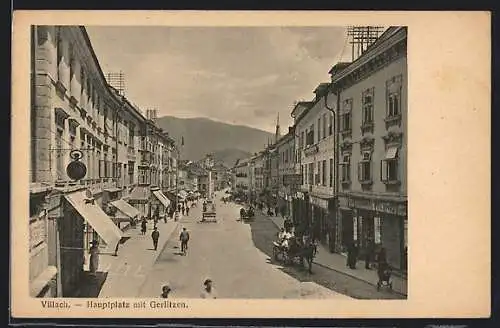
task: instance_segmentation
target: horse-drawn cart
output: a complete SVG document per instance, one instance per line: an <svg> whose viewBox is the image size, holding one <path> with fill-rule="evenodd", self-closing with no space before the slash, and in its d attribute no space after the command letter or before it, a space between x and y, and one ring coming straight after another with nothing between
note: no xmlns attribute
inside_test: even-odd
<svg viewBox="0 0 500 328"><path fill-rule="evenodd" d="M273 258L274 260L283 262L286 265L290 265L298 262L302 267L304 264L305 259L308 265L308 269L309 273L312 273L312 263L315 256L317 252L317 248L315 244L309 242L305 244L299 241L298 237L293 237L288 240L288 244L286 247L281 241L273 241Z"/></svg>
<svg viewBox="0 0 500 328"><path fill-rule="evenodd" d="M240 220L242 221L246 221L253 220L255 217L255 213L252 207L251 207L247 210L246 210L243 208L241 208L240 213Z"/></svg>

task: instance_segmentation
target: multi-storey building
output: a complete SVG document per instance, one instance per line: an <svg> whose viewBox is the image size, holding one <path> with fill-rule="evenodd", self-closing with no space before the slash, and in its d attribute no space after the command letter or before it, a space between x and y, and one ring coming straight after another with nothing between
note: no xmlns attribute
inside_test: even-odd
<svg viewBox="0 0 500 328"><path fill-rule="evenodd" d="M250 158L239 159L233 169L233 185L236 189L240 189L248 192L250 185Z"/></svg>
<svg viewBox="0 0 500 328"><path fill-rule="evenodd" d="M288 215L291 213L291 206L292 194L294 190L292 184L295 173L295 127L290 127L288 133L284 136L280 138L276 144L278 157L278 205L281 211Z"/></svg>
<svg viewBox="0 0 500 328"><path fill-rule="evenodd" d="M334 251L335 239L335 209L334 192L335 168L334 159L335 147L334 120L333 113L326 108L336 103L332 96L327 98L328 83L322 83L314 90L315 98L309 102L298 102L291 114L295 117L296 131L295 137L298 160L298 173L302 175L301 193L299 198L302 203L303 212L301 216L303 220L301 228L310 230L314 237L324 244L329 246L330 250Z"/></svg>
<svg viewBox="0 0 500 328"><path fill-rule="evenodd" d="M107 83L84 27L76 26L33 26L31 37L32 54L31 61L32 75L30 187L30 283L32 296L75 296L84 273L84 256L92 240L100 240L102 246L113 252L119 252L119 244L122 239L122 229L128 224L121 224L124 219L135 218L141 214L124 200L131 197L139 186L149 186L149 168L139 166L141 161L150 161L149 157L144 158L140 155L144 147L143 138L147 138L147 121L139 110ZM82 176L76 177L75 170L67 169L69 164L75 162L84 163L86 170Z"/></svg>
<svg viewBox="0 0 500 328"><path fill-rule="evenodd" d="M407 30L403 27L391 27L355 61L346 67L332 71L333 93L337 95L340 121L339 168L339 207L338 236L341 244L346 247L354 240L358 242L362 252L369 238L386 249L389 263L394 267L406 270L407 217L407 166L406 162L407 146L407 63L406 50Z"/></svg>

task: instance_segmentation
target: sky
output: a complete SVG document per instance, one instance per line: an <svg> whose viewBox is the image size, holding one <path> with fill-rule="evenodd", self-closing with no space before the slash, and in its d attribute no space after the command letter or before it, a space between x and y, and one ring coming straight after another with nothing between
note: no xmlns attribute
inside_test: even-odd
<svg viewBox="0 0 500 328"><path fill-rule="evenodd" d="M350 46L347 42L345 27L118 27L86 26L94 50L104 73L123 71L125 78L126 97L143 110L156 108L159 116L169 115L184 118L203 117L231 124L243 125L274 132L278 113L282 132L293 122L290 115L294 102L300 100L310 100L314 97L313 91L319 83L328 82L330 78L328 72L337 61L350 59Z"/></svg>

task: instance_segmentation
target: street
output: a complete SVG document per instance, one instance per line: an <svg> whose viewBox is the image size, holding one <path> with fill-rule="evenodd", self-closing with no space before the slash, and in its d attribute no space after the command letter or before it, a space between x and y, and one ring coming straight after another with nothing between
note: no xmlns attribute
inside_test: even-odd
<svg viewBox="0 0 500 328"><path fill-rule="evenodd" d="M213 279L218 298L331 298L346 299L350 298L363 299L405 299L402 295L381 291L377 292L374 286L366 282L313 263L313 274L308 274L306 270L296 266L283 266L279 263L271 263L272 243L279 229L268 219L258 212L255 221L248 223L239 222L239 205L232 203L225 204L221 201L216 201L218 223L199 223L201 216L201 203L190 211L190 215L181 219L179 229L186 227L191 237L186 257L180 254L179 231L173 233L146 278L139 292L139 297L159 297L163 283L169 283L172 289L171 296L181 298L200 298L203 281L207 278Z"/></svg>
<svg viewBox="0 0 500 328"><path fill-rule="evenodd" d="M178 233L174 233L146 278L140 292L140 297L158 297L161 293L161 285L167 281L172 289L171 297L186 298L199 298L202 290L203 281L207 278L213 279L215 289L219 298L332 298L347 299L344 295L334 292L315 283L295 278L282 271L282 267L269 262L269 256L254 245L254 240L258 234L259 243L268 243L270 247L277 228L270 222L259 219L259 229L238 221L239 217L239 207L233 203L226 204L217 200L217 223L198 223L201 217L201 202L190 213L189 217L182 217L180 227L186 227L190 233L189 249L186 256L180 255L180 244L178 240ZM299 268L290 268L295 271Z"/></svg>

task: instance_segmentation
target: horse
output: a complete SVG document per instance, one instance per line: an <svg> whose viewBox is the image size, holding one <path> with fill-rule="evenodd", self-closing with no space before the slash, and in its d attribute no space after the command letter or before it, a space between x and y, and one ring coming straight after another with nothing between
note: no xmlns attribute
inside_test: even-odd
<svg viewBox="0 0 500 328"><path fill-rule="evenodd" d="M284 262L290 264L294 263L294 259L298 259L301 265L304 266L304 260L306 260L308 267L308 272L312 275L312 266L313 260L317 252L317 247L313 242L309 242L304 245L298 238L294 237L289 239L289 245L288 250L284 248L275 241L273 251L275 259L278 259L278 254L282 253Z"/></svg>

